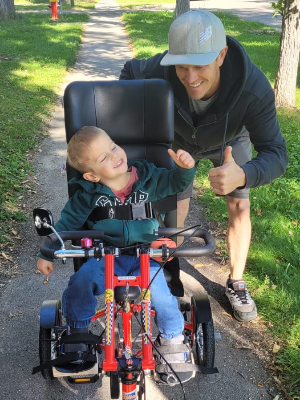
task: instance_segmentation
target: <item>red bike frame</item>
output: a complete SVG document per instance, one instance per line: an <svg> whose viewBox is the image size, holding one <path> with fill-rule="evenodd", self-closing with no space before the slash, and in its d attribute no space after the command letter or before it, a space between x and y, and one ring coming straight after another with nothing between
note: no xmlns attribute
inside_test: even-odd
<svg viewBox="0 0 300 400"><path fill-rule="evenodd" d="M140 276L131 277L119 277L114 275L114 257L113 250L109 248L105 250L105 309L97 312L93 318L93 321L101 317L105 317L105 344L100 346L104 349L105 355L102 366L102 371L110 372L119 370L122 383L123 399L137 400L137 378L142 370L155 370L155 364L151 345L152 335L151 316L156 313L151 310L150 291L150 258L148 250L141 251L140 258ZM126 312L122 308L117 312L122 315L124 339L123 348L125 359L125 363L121 365L116 358L116 351L114 332L115 332L115 321L116 305L114 299L114 289L118 286L139 286L141 289L141 304L130 304L130 308ZM137 312L141 312L142 318L142 350L134 355L132 351L132 316ZM141 359L141 365L135 369L137 358ZM122 353L117 355L122 356Z"/></svg>

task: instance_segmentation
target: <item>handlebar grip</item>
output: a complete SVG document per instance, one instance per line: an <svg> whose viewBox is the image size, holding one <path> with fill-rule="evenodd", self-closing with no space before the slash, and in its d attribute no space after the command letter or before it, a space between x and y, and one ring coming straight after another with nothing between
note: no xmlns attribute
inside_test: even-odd
<svg viewBox="0 0 300 400"><path fill-rule="evenodd" d="M210 232L204 229L200 228L194 229L192 228L183 232L182 233L182 228L158 228L158 236L171 236L175 235L196 237L204 240L205 245L200 247L189 247L187 248L181 247L174 251L174 254L172 251L172 256L181 257L197 257L210 254L214 251L215 247L215 241L213 237Z"/></svg>
<svg viewBox="0 0 300 400"><path fill-rule="evenodd" d="M84 231L63 231L58 233L63 241L80 239L86 237L93 239L104 239L104 232L99 230L88 230ZM57 243L61 243L59 239L55 233L53 233L46 237L40 249L41 254L45 257L54 259L54 254L57 249L57 245L53 250L53 248Z"/></svg>

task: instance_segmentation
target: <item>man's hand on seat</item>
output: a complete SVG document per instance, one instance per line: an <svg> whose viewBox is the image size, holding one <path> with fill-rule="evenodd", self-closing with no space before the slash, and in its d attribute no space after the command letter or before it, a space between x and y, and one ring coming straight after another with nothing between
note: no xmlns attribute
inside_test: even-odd
<svg viewBox="0 0 300 400"><path fill-rule="evenodd" d="M185 151L180 149L179 149L176 154L172 149L168 149L168 152L171 157L178 166L182 168L190 169L194 167L195 163L194 159L192 157L189 153Z"/></svg>
<svg viewBox="0 0 300 400"><path fill-rule="evenodd" d="M53 267L53 263L47 260L45 260L41 258L39 258L37 262L37 267L40 272L47 276L52 272L54 268Z"/></svg>

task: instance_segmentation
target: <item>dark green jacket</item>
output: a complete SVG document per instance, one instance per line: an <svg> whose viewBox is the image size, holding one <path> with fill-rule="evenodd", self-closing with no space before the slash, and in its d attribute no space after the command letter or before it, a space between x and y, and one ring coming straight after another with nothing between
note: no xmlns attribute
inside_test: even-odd
<svg viewBox="0 0 300 400"><path fill-rule="evenodd" d="M189 169L181 168L177 166L173 170L168 170L164 168L158 168L153 164L143 160L128 161L129 167L134 165L137 169L138 181L134 183L131 194L125 199L124 204L140 204L148 202L153 202L183 191L187 188L194 178L195 168ZM93 210L98 207L117 206L122 205L122 203L109 188L98 182L92 182L82 179L73 178L69 183L81 186L68 201L61 213L61 217L54 227L58 232L76 230L80 229L84 224ZM89 223L89 229L104 230L106 235L105 238L108 243L119 247L128 245L138 242L148 242L153 230L158 228L158 223L155 219L124 221L113 219L105 219L107 220L97 221L95 224ZM39 254L42 258L46 258Z"/></svg>
<svg viewBox="0 0 300 400"><path fill-rule="evenodd" d="M257 154L252 160L241 166L244 170L246 175L246 187L252 188L269 183L284 173L288 162L286 144L277 121L273 90L268 80L261 70L251 61L241 44L231 37L227 37L228 51L223 64L220 69L221 75L221 82L217 99L203 116L192 115L189 106L189 99L185 88L178 78L174 66L161 67L160 62L165 54L158 54L148 59L140 60L134 59L127 62L121 72L120 79L149 79L158 78L167 80L171 85L174 93L175 105L175 139L173 145L174 150L181 148L195 155L222 148L231 140L241 134L243 127L247 129Z"/></svg>

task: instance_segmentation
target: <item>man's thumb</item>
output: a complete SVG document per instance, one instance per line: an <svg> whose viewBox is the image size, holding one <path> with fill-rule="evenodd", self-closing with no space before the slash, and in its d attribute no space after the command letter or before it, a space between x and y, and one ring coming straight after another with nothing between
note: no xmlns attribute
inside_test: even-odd
<svg viewBox="0 0 300 400"><path fill-rule="evenodd" d="M232 155L232 148L233 147L229 146L227 147L226 148L224 154L224 160L223 164L228 163L234 161L234 159Z"/></svg>

